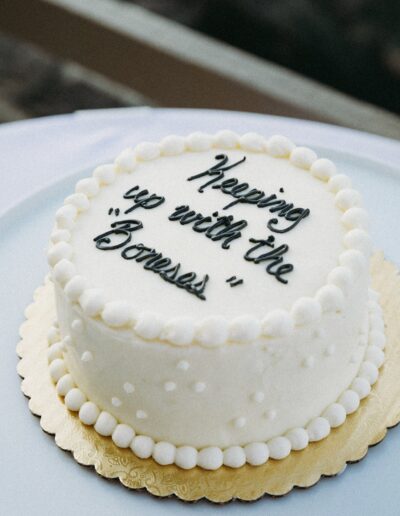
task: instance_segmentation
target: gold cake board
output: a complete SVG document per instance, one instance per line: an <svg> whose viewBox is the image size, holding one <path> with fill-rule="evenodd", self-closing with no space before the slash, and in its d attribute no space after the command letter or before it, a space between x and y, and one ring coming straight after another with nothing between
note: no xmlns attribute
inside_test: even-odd
<svg viewBox="0 0 400 516"><path fill-rule="evenodd" d="M18 365L18 373L23 377L22 392L30 398L29 407L32 413L41 417L40 423L43 430L55 436L56 444L62 449L71 451L76 461L81 464L94 467L97 473L107 478L118 478L122 484L131 489L146 489L154 495L165 497L173 494L185 501L193 501L203 498L219 503L226 502L234 498L249 501L255 500L266 494L277 496L286 494L294 487L309 487L317 483L322 476L331 476L340 473L347 463L359 461L367 454L368 447L378 443L385 437L387 429L400 422L400 322L400 277L395 266L384 259L380 252L371 259L372 286L380 295L380 301L384 312L387 342L385 352L385 362L380 371L380 375L370 394L361 404L359 409L325 439L317 443L312 443L304 451L292 452L285 460L270 460L264 465L256 467L245 465L238 469L223 467L216 471L206 471L197 467L187 472L174 465L161 466L151 459L142 460L136 457L130 449L121 449L115 446L110 438L99 436L94 429L81 423L76 414L70 413L57 393L49 375L47 359L47 331L56 318L52 283L48 280L35 291L33 304L27 307L25 314L27 319L20 328L21 340L16 348L21 360Z"/></svg>

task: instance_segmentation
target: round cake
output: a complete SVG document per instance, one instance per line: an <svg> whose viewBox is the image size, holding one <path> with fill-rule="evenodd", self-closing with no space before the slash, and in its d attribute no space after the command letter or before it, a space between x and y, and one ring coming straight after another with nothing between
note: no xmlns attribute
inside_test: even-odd
<svg viewBox="0 0 400 516"><path fill-rule="evenodd" d="M186 469L198 466L208 469L264 464L269 459L283 459L293 450L302 450L310 443L324 438L358 408L361 400L368 395L384 359L384 327L377 294L369 289L369 259L372 245L367 231L368 219L359 193L351 187L350 179L337 171L333 163L279 135L266 139L252 132L240 136L228 130L211 135L196 132L186 137L168 136L159 143L145 142L122 152L113 163L97 167L90 178L80 180L57 214L48 255L54 281L57 321L49 333L49 371L68 409L78 412L83 424L93 425L99 434L111 437L117 446L130 448L139 458L153 457L160 465L175 464Z"/></svg>

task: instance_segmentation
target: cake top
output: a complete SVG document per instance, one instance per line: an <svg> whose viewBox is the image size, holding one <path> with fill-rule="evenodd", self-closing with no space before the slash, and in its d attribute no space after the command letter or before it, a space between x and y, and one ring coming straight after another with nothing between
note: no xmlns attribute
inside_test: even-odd
<svg viewBox="0 0 400 516"><path fill-rule="evenodd" d="M360 251L370 244L365 230L366 214L360 207L360 195L352 189L348 178L337 173L332 161L320 159L309 149L294 146L287 138L276 136L268 140L251 133L240 137L226 130L213 136L197 133L185 138L169 136L159 144L147 142L124 151L113 164L97 167L92 177L78 182L75 194L67 198L64 206L57 213L57 227L52 236L49 260L54 269L53 275L73 301L78 301L84 311L111 326L132 329L143 338L164 340L179 345L195 343L213 346L232 341L251 341L261 336L284 336L295 325L304 325L316 321L324 310L339 310L347 286L365 259Z"/></svg>

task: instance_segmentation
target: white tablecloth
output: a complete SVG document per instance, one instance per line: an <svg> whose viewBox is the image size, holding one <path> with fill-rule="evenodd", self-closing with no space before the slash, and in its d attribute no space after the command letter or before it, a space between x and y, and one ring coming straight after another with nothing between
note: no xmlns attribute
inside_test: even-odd
<svg viewBox="0 0 400 516"><path fill-rule="evenodd" d="M400 142L347 129L321 124L280 117L270 117L262 115L204 110L160 109L142 107L136 108L88 111L67 115L18 122L11 124L0 125L0 214L36 190L72 172L104 161L113 157L125 147L146 139L158 139L170 133L186 134L198 130L211 132L227 128L240 132L255 131L265 135L283 133L300 144L337 149L362 156L381 160L396 167L400 162Z"/></svg>
<svg viewBox="0 0 400 516"><path fill-rule="evenodd" d="M400 515L400 455L398 443L400 428L391 431L383 443L369 452L366 460L350 468L339 478L322 481L310 490L298 490L279 500L266 499L254 504L235 503L217 508L206 502L188 506L176 500L159 500L144 494L129 491L118 484L104 481L92 471L77 465L69 454L64 454L56 447L52 438L43 434L19 391L19 379L15 373L16 357L14 352L19 324L23 321L23 310L46 270L44 247L51 224L52 211L63 192L54 190L48 200L41 198L10 211L12 207L35 191L70 174L110 159L125 147L144 139L157 139L169 133L185 134L193 130L215 131L226 127L240 132L257 131L267 136L276 133L284 133L300 144L308 144L333 157L336 153L348 169L354 161L354 172L377 215L374 230L377 241L393 259L400 263L399 236L396 198L400 197L400 185L398 167L400 160L400 142L326 125L268 116L208 111L138 108L131 109L85 112L0 126L0 215L8 210L8 215L0 219L4 247L0 248L0 309L2 350L0 354L0 394L3 408L0 425L0 514L10 516L56 514L60 516L147 515L185 515L189 513L243 515L371 515ZM379 169L379 160L387 182L374 171Z"/></svg>

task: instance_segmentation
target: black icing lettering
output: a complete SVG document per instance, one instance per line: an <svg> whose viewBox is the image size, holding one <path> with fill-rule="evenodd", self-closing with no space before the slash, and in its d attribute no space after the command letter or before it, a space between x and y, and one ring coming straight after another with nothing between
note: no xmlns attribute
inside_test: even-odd
<svg viewBox="0 0 400 516"><path fill-rule="evenodd" d="M133 220L118 221L111 224L111 229L99 235L93 239L96 245L99 250L115 250L124 247L121 252L121 257L126 260L133 260L139 263L143 263L143 268L156 274L162 279L191 294L195 295L199 300L206 300L204 293L209 277L206 273L200 281L195 272L180 272L181 267L180 263L173 265L171 258L163 256L162 253L141 243L128 245L132 238L131 233L143 227L141 221Z"/></svg>
<svg viewBox="0 0 400 516"><path fill-rule="evenodd" d="M237 166L245 161L245 156L240 160L227 166L228 160L228 155L222 154L214 157L218 162L207 170L189 177L188 182L208 176L212 178L201 185L197 191L203 193L205 189L212 185L212 189L219 189L225 194L230 195L236 199L225 205L223 209L227 210L239 203L255 204L258 208L266 208L272 213L276 213L278 217L283 218L294 223L288 226L284 229L277 228L278 219L274 218L269 221L268 227L271 231L278 232L287 232L295 228L298 223L309 215L310 210L303 208L296 208L293 203L288 202L283 199L278 199L276 194L267 195L264 191L255 188L251 188L247 182L240 183L236 177L225 179L225 172ZM279 192L284 194L284 189L280 187Z"/></svg>
<svg viewBox="0 0 400 516"><path fill-rule="evenodd" d="M243 279L239 279L234 275L226 280L226 282L230 284L230 287L234 287L236 286L244 283L244 281Z"/></svg>
<svg viewBox="0 0 400 516"><path fill-rule="evenodd" d="M149 254L141 255L142 256L135 258L136 262L140 263L149 259L157 255L157 251L154 249L150 249L148 253Z"/></svg>
<svg viewBox="0 0 400 516"><path fill-rule="evenodd" d="M145 269L148 270L153 270L153 267L154 263L161 259L162 259L163 256L162 253L157 253L155 250L155 254L149 257L147 257L147 260L144 266ZM139 263L140 263L139 260L135 260Z"/></svg>
<svg viewBox="0 0 400 516"><path fill-rule="evenodd" d="M247 157L244 157L240 160L236 162L229 165L226 165L228 161L228 156L224 154L215 155L215 159L219 162L205 171L191 176L186 180L191 181L198 179L202 177L208 176L214 178L199 187L198 192L203 193L205 188L218 181L219 180L224 178L225 172L239 165L245 161Z"/></svg>
<svg viewBox="0 0 400 516"><path fill-rule="evenodd" d="M230 178L226 180L225 180L219 185L215 185L211 188L215 189L219 189L219 188L226 194L231 194L231 190L234 186L238 184L238 179L234 178Z"/></svg>
<svg viewBox="0 0 400 516"><path fill-rule="evenodd" d="M178 264L173 267L170 269L164 271L160 274L162 277L165 280L173 283L180 269L181 265L179 262Z"/></svg>
<svg viewBox="0 0 400 516"><path fill-rule="evenodd" d="M223 239L222 248L229 249L231 242L236 239L241 237L241 232L240 230L245 228L249 224L245 220L241 220L234 223L229 222L227 227L220 229L216 234L211 237L212 240L215 241Z"/></svg>
<svg viewBox="0 0 400 516"><path fill-rule="evenodd" d="M283 275L293 271L294 268L292 264L283 264L283 256L288 252L289 247L286 243L276 248L274 246L274 239L269 238L267 239L252 239L248 240L255 245L248 250L244 256L245 260L258 264L264 262L269 262L265 269L267 273L273 275L276 279L282 283L287 284L288 280L282 277ZM266 247L270 247L270 250L257 255L253 255L258 251Z"/></svg>
<svg viewBox="0 0 400 516"><path fill-rule="evenodd" d="M165 201L165 197L154 194L149 194L149 191L146 189L138 191L140 187L136 185L126 192L123 196L124 199L134 200L134 205L127 209L124 213L127 214L138 208L152 209L161 205Z"/></svg>
<svg viewBox="0 0 400 516"><path fill-rule="evenodd" d="M162 271L172 263L172 262L170 258L160 258L153 263L152 268L153 271Z"/></svg>
<svg viewBox="0 0 400 516"><path fill-rule="evenodd" d="M189 205L183 205L175 208L175 211L168 217L170 221L179 221L180 225L193 224L192 229L199 233L204 233L206 237L214 241L223 241L221 245L222 249L229 249L232 241L242 236L241 230L245 228L248 224L245 220L234 221L233 215L223 216L219 216L218 212L214 212L212 216L205 216L190 209Z"/></svg>
<svg viewBox="0 0 400 516"><path fill-rule="evenodd" d="M138 220L130 219L129 220L117 221L111 224L112 229L95 237L96 247L101 250L115 250L123 247L131 241L132 236L132 232L143 228L142 222Z"/></svg>
<svg viewBox="0 0 400 516"><path fill-rule="evenodd" d="M192 272L188 272L190 273L186 273L179 276L176 281L177 286L183 286L186 284L191 282L196 278L196 274Z"/></svg>
<svg viewBox="0 0 400 516"><path fill-rule="evenodd" d="M141 255L141 254L144 250L143 245L141 249L138 245L133 245L125 248L121 253L121 255L124 259L129 260L134 259L139 256ZM132 256L131 251L136 251Z"/></svg>
<svg viewBox="0 0 400 516"><path fill-rule="evenodd" d="M193 230L200 233L203 232L208 231L206 230L210 227L209 226L205 227L200 227L203 225L201 224L212 222L212 218L213 217L207 216L200 219L193 225Z"/></svg>
<svg viewBox="0 0 400 516"><path fill-rule="evenodd" d="M276 233L285 233L291 230L298 225L301 220L309 216L311 210L300 208L294 208L285 215L285 219L289 221L293 221L294 223L282 229L275 226L280 222L277 218L273 218L268 221L267 225L268 229Z"/></svg>
<svg viewBox="0 0 400 516"><path fill-rule="evenodd" d="M180 222L182 225L186 225L199 220L203 218L201 214L199 212L199 214L193 211L189 211L189 212L182 216Z"/></svg>

